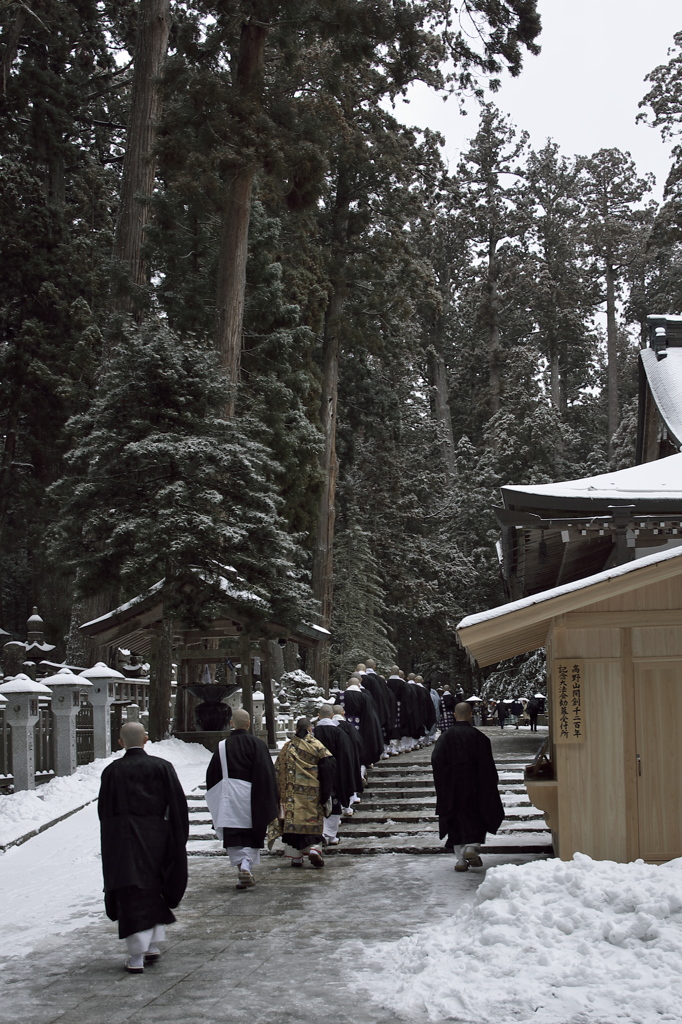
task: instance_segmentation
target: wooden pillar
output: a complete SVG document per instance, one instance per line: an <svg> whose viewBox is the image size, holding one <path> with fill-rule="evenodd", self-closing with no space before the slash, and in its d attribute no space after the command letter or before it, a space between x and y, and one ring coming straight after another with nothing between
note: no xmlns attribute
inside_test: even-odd
<svg viewBox="0 0 682 1024"><path fill-rule="evenodd" d="M251 649L251 637L243 634L240 644L241 671L242 693L242 706L252 720L253 714L253 706L252 695L253 691L252 676ZM249 731L253 732L253 720Z"/></svg>
<svg viewBox="0 0 682 1024"><path fill-rule="evenodd" d="M286 672L295 671L298 667L298 645L292 641L288 641L284 650L284 667Z"/></svg>
<svg viewBox="0 0 682 1024"><path fill-rule="evenodd" d="M271 643L266 639L261 642L261 680L264 697L268 747L276 750L276 728L271 666Z"/></svg>

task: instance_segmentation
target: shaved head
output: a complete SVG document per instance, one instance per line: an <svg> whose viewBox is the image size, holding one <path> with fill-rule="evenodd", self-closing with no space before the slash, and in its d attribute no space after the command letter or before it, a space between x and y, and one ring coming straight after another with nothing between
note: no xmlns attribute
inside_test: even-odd
<svg viewBox="0 0 682 1024"><path fill-rule="evenodd" d="M333 706L328 704L325 704L320 706L318 713L320 718L327 718L331 719L334 713Z"/></svg>
<svg viewBox="0 0 682 1024"><path fill-rule="evenodd" d="M399 675L400 671L399 666L395 665L391 667L391 674L394 675Z"/></svg>
<svg viewBox="0 0 682 1024"><path fill-rule="evenodd" d="M366 663L367 667L370 668L376 669L377 665L376 661L373 659L368 659Z"/></svg>
<svg viewBox="0 0 682 1024"><path fill-rule="evenodd" d="M366 665L363 663L358 663L356 666L356 672L364 671L366 669Z"/></svg>
<svg viewBox="0 0 682 1024"><path fill-rule="evenodd" d="M342 705L336 705L334 706L333 707L333 713L336 715L340 715L345 718L345 711Z"/></svg>
<svg viewBox="0 0 682 1024"><path fill-rule="evenodd" d="M131 722L124 723L121 729L120 734L120 740L122 745L126 750L132 747L144 747L147 736L144 726L139 722Z"/></svg>
<svg viewBox="0 0 682 1024"><path fill-rule="evenodd" d="M232 724L235 729L243 729L248 730L250 726L250 715L242 708L234 710L232 717Z"/></svg>
<svg viewBox="0 0 682 1024"><path fill-rule="evenodd" d="M466 702L460 702L455 707L455 719L458 721L470 721L472 716L472 710L471 705Z"/></svg>

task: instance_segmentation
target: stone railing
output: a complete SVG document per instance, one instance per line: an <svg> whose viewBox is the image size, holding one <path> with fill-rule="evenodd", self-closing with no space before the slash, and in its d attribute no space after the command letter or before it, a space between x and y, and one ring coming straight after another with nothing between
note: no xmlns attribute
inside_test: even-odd
<svg viewBox="0 0 682 1024"><path fill-rule="evenodd" d="M149 702L149 680L144 678L129 679L102 664L78 674L62 667L55 675L35 681L22 674L5 681L0 688L0 791L23 788L31 788L58 775L68 775L83 765L116 749L121 725L127 720L138 720L147 725Z"/></svg>

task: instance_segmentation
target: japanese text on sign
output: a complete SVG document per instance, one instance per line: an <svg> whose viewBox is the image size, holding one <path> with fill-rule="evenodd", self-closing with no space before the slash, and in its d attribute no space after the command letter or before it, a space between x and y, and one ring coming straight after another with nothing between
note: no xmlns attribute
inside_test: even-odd
<svg viewBox="0 0 682 1024"><path fill-rule="evenodd" d="M583 661L572 659L557 659L554 663L554 686L556 742L583 742L585 726L582 693L583 677Z"/></svg>

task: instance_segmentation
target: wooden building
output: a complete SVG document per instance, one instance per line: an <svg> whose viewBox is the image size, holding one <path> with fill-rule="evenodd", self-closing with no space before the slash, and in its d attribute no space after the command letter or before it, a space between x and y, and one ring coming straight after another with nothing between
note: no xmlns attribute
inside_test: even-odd
<svg viewBox="0 0 682 1024"><path fill-rule="evenodd" d="M640 857L650 862L662 862L682 855L682 548L671 548L464 619L458 626L458 639L482 667L543 646L548 650L549 749L554 768L554 779L526 783L531 801L545 812L554 837L555 853L564 860L579 851L598 859L626 862Z"/></svg>
<svg viewBox="0 0 682 1024"><path fill-rule="evenodd" d="M310 649L331 636L327 630L314 624L300 623L293 629L264 615L263 608L226 574L234 570L225 569L224 589L225 597L215 618L200 629L177 620L173 620L170 641L172 658L177 664L177 688L173 733L186 740L196 739L214 747L220 737L197 733L192 712L197 701L189 692L189 687L201 682L204 666L226 665L228 660L241 662L239 684L242 689L242 704L252 717L252 662L257 656L261 666L259 685L264 692L268 743L275 747L275 716L272 685L273 663L273 647L291 645ZM164 583L163 579L147 591L104 615L81 626L81 631L95 642L99 649L109 653L111 663L116 649L123 647L137 655L149 658L151 663L150 702L152 707L164 624ZM235 680L228 688L229 693L237 687ZM167 694L170 699L170 676L167 683ZM245 594L252 606L239 598ZM194 585L191 576L186 585Z"/></svg>

